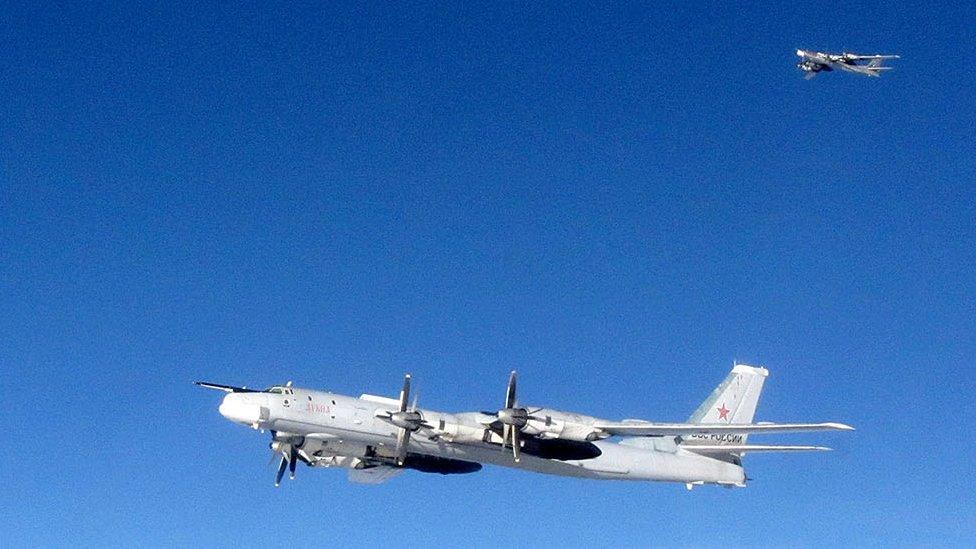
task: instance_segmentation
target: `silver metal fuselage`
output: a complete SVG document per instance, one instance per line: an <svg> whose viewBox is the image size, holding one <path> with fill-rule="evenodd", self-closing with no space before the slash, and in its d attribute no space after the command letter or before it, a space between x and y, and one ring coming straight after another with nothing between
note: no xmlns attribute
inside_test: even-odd
<svg viewBox="0 0 976 549"><path fill-rule="evenodd" d="M417 432L409 441L408 452L444 458L497 465L555 475L599 479L636 480L745 486L745 473L739 465L697 454L682 448L671 437L592 441L601 454L589 459L546 459L524 453L520 462L514 462L510 451L502 451L500 438L486 426L486 415L476 412L454 414L418 409L425 421L434 427L439 436L431 437ZM387 453L396 445L397 428L376 416L378 412L396 411L398 401L364 394L359 398L299 388L287 388L288 395L259 392L226 394L219 412L233 422L296 437L310 437L323 443L324 453L331 461L322 458L321 466L348 466L361 460L367 447ZM592 417L544 409L537 414L563 419L575 425L591 425L601 420Z"/></svg>

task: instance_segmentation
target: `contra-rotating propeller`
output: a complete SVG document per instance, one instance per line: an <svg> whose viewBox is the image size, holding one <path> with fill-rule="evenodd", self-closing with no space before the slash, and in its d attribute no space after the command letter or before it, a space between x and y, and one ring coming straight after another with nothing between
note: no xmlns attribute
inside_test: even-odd
<svg viewBox="0 0 976 549"><path fill-rule="evenodd" d="M398 410L393 412L384 410L376 411L376 417L385 421L399 428L395 453L395 458L397 466L403 466L411 434L421 429L431 429L432 427L424 421L420 412L416 408L416 398L408 411L407 403L409 398L411 375L406 373L403 388L400 394Z"/></svg>
<svg viewBox="0 0 976 549"><path fill-rule="evenodd" d="M502 425L502 449L504 450L507 445L511 445L515 463L520 461L520 438L519 434L527 424L529 420L541 420L532 415L543 409L541 408L531 411L523 407L519 407L517 403L516 386L516 371L511 371L505 398L504 407L495 413L497 419Z"/></svg>
<svg viewBox="0 0 976 549"><path fill-rule="evenodd" d="M305 439L301 437L297 440L290 438L279 438L276 432L272 431L272 440L270 447L273 453L272 458L272 462L276 455L281 454L281 458L279 464L275 477L275 486L278 487L282 479L286 468L288 468L290 479L294 479L298 462L301 458L298 451L298 447L302 445Z"/></svg>

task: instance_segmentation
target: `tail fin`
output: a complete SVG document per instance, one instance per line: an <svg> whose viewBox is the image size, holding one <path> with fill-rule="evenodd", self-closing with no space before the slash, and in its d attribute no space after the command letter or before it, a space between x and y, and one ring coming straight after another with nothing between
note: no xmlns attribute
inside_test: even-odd
<svg viewBox="0 0 976 549"><path fill-rule="evenodd" d="M736 364L729 374L689 418L689 423L706 424L747 424L752 423L764 382L769 373L765 368ZM701 434L684 438L681 444L736 445L745 444L747 435L741 434L729 435Z"/></svg>

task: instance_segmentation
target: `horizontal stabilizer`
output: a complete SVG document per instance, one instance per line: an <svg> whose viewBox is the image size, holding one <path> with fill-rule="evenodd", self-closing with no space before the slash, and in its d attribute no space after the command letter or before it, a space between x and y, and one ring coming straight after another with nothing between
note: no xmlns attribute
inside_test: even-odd
<svg viewBox="0 0 976 549"><path fill-rule="evenodd" d="M817 446L794 446L772 445L683 445L680 447L692 452L702 454L741 454L749 452L787 452L810 451L828 451L832 448Z"/></svg>
<svg viewBox="0 0 976 549"><path fill-rule="evenodd" d="M596 424L594 428L611 436L677 436L701 434L751 434L820 431L836 430L843 431L853 430L853 427L839 423L818 423L784 424L765 423L755 424L698 424L676 423L624 422Z"/></svg>

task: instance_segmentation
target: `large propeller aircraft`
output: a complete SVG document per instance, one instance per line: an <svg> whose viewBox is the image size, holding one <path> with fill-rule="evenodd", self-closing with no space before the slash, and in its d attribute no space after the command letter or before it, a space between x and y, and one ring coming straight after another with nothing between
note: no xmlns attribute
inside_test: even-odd
<svg viewBox="0 0 976 549"><path fill-rule="evenodd" d="M804 78L808 80L814 77L821 72L831 72L836 68L845 71L872 77L879 77L883 71L889 70L893 67L883 66L884 60L899 59L899 55L862 55L846 52L839 54L835 54L797 49L796 53L800 60L797 67L805 73Z"/></svg>
<svg viewBox="0 0 976 549"><path fill-rule="evenodd" d="M747 482L741 459L746 453L829 450L819 446L746 445L749 434L853 429L841 423L752 423L757 404L768 370L739 363L685 423L658 423L641 420L613 421L540 407L519 406L516 391L516 372L511 372L502 409L452 414L417 408L416 396L409 406L411 376L406 374L399 399L363 394L359 398L283 385L260 390L196 381L199 386L226 392L218 411L230 421L271 432L272 461L280 456L274 484L278 487L287 469L293 479L299 462L311 467L336 467L348 469L350 481L377 484L407 469L444 474L460 474L478 471L486 463L548 474L587 478L679 482L690 488L703 483L742 488Z"/></svg>

